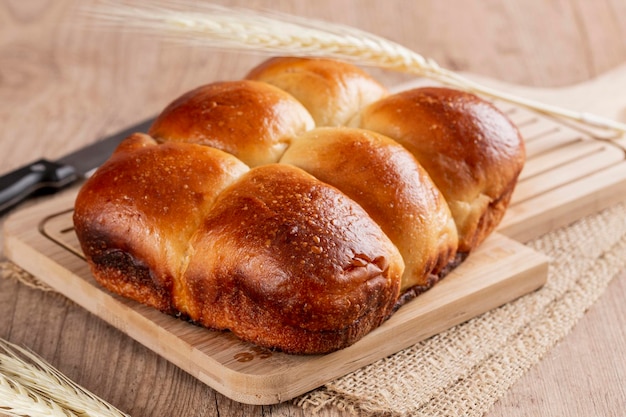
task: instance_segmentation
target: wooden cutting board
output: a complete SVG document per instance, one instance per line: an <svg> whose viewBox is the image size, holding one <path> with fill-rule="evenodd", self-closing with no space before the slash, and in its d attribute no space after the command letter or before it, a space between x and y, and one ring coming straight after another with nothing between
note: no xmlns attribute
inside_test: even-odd
<svg viewBox="0 0 626 417"><path fill-rule="evenodd" d="M287 400L322 385L331 380L398 351L539 288L547 279L548 259L520 243L626 198L626 164L623 150L597 133L505 103L497 103L518 125L527 143L528 159L510 208L497 233L493 235L455 271L432 289L401 308L388 321L351 347L327 355L301 356L273 352L242 342L227 332L208 331L104 291L95 283L83 258L73 231L71 219L75 190L71 190L9 217L5 223L5 252L8 258L75 302L218 391L237 401L253 404L271 404ZM547 100L567 95L569 104L577 103L573 98L587 96L607 83L593 83L579 91L526 90ZM609 77L609 81L626 84L626 66L622 71Z"/></svg>
<svg viewBox="0 0 626 417"><path fill-rule="evenodd" d="M229 333L209 331L104 291L93 279L80 251L71 220L74 192L24 211L8 219L5 226L6 255L13 261L67 297L223 394L237 401L254 404L269 404L284 401L322 385L326 382L384 357L536 289L545 283L548 265L546 258L515 241L498 234L492 236L463 264L431 290L399 309L388 321L351 347L326 355L306 356L290 355L269 351L241 341Z"/></svg>

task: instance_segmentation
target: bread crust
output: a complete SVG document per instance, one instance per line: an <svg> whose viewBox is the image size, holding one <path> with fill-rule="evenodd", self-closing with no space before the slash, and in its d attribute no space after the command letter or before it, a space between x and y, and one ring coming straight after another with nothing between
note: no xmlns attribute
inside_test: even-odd
<svg viewBox="0 0 626 417"><path fill-rule="evenodd" d="M414 286L432 286L436 281L432 276L437 276L453 259L456 253L458 238L455 225L445 200L426 172L409 151L390 138L367 130L343 127L314 129L300 136L281 158L281 163L298 166L319 179L338 188L364 208L399 249L406 265L401 288L401 293Z"/></svg>
<svg viewBox="0 0 626 417"><path fill-rule="evenodd" d="M222 150L235 156L251 167L276 162L296 135L314 127L314 121L306 109L295 99L284 91L265 83L246 80L237 80L211 83L194 89L182 95L166 107L156 119L150 129L149 134L159 141L174 141L200 144Z"/></svg>
<svg viewBox="0 0 626 417"><path fill-rule="evenodd" d="M365 108L353 122L354 126L378 132L392 138L409 150L424 167L446 199L457 225L459 236L459 251L471 252L496 228L504 214L525 161L525 149L523 140L516 126L495 106L471 93L443 87L424 87L405 91L389 96Z"/></svg>
<svg viewBox="0 0 626 417"><path fill-rule="evenodd" d="M221 191L248 170L247 166L233 156L213 148L188 143L171 143L160 145L146 134L133 134L122 143L108 161L83 185L76 198L73 217L74 226L82 249L98 282L110 290L169 313L180 312L178 279L183 261L187 256L188 241L195 232Z"/></svg>
<svg viewBox="0 0 626 417"><path fill-rule="evenodd" d="M276 347L288 352L319 353L344 347L380 324L391 312L398 296L404 263L397 250L380 228L360 207L341 192L293 166L272 164L253 169L221 194L215 206L191 241L192 253L188 267L181 278L196 304L188 313L191 318L210 328L229 329L242 338L262 345Z"/></svg>
<svg viewBox="0 0 626 417"><path fill-rule="evenodd" d="M247 75L246 79L262 81L273 85L289 93L302 103L313 116L316 126L337 126L346 125L351 118L363 107L387 95L388 91L384 86L364 71L353 65L340 61L321 58L275 57L267 60L251 70Z"/></svg>

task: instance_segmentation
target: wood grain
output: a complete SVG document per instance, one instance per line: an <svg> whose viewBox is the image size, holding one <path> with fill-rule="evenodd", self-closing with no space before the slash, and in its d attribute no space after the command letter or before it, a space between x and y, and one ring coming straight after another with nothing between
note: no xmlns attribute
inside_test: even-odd
<svg viewBox="0 0 626 417"><path fill-rule="evenodd" d="M117 33L99 33L77 29L77 5L92 2L75 0L3 0L0 7L0 171L5 171L42 156L54 158L152 113L186 89L208 81L241 76L259 57L210 52L198 47L186 48L164 44L156 40L136 39ZM590 2L583 0L458 0L374 1L362 0L320 0L309 2L257 0L253 2L221 0L217 3L262 7L349 24L395 40L450 68L522 85L542 87L567 86L589 80L626 62L626 3L621 0ZM289 404L268 407L243 405L232 401L210 389L89 313L58 295L34 290L9 280L0 281L0 336L36 351L76 381L134 416L209 416L251 415L302 416L310 414ZM618 318L626 316L624 276L614 280L604 297L596 303L570 335L516 385L488 415L493 416L536 415L620 415L626 404L623 352L615 347L625 343ZM376 72L391 85L407 80L404 76ZM338 415L336 410L323 410L321 415ZM582 363L571 356L586 356ZM626 122L626 112L617 115Z"/></svg>

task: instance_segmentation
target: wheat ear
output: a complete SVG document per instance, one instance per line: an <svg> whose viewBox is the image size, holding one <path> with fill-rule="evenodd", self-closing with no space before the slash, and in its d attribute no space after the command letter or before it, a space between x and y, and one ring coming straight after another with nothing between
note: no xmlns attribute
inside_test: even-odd
<svg viewBox="0 0 626 417"><path fill-rule="evenodd" d="M136 7L129 1L105 1L98 7L84 11L98 23L118 29L143 33L168 39L220 49L245 51L265 54L335 58L365 66L373 66L429 78L444 84L508 102L550 115L570 119L589 125L622 133L626 132L626 124L610 119L587 113L574 111L509 94L473 81L459 74L441 67L433 60L424 57L399 44L352 27L290 15L239 8L229 8L208 4L193 4L188 1L172 0L163 5L153 4Z"/></svg>
<svg viewBox="0 0 626 417"><path fill-rule="evenodd" d="M0 412L12 416L24 416L37 417L41 416L118 417L129 417L113 406L78 385L33 353L0 338Z"/></svg>
<svg viewBox="0 0 626 417"><path fill-rule="evenodd" d="M0 414L12 417L17 417L30 416L37 417L42 416L65 417L75 416L75 414L65 411L58 405L52 401L28 389L18 382L4 375L0 374Z"/></svg>

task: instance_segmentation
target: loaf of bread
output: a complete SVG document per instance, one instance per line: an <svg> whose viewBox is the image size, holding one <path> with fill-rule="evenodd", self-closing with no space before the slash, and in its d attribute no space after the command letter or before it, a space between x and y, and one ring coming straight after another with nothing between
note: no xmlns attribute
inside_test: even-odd
<svg viewBox="0 0 626 417"><path fill-rule="evenodd" d="M243 80L215 82L186 93L166 107L146 134L132 134L81 188L75 202L74 223L77 236L96 281L110 291L213 330L229 330L246 342L294 354L321 354L348 347L379 326L402 305L433 286L462 261L495 229L506 209L524 162L524 144L515 126L494 106L472 94L441 87L421 88L392 94L366 73L351 64L326 59L274 58L253 69Z"/></svg>

